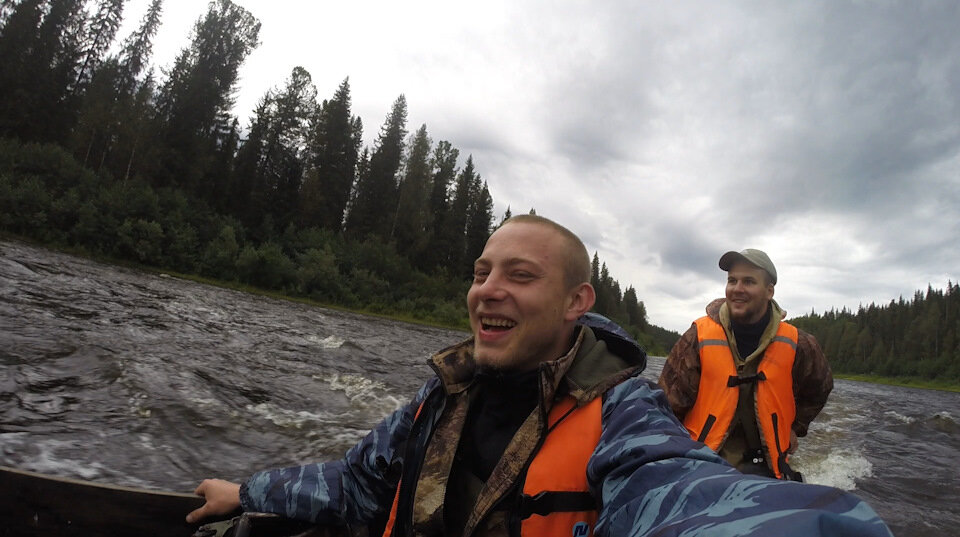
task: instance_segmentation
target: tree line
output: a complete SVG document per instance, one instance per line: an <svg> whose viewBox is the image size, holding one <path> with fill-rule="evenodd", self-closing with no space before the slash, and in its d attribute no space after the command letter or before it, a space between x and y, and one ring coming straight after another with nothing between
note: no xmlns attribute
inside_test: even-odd
<svg viewBox="0 0 960 537"><path fill-rule="evenodd" d="M816 336L835 371L845 373L944 380L950 382L960 382L960 285L949 281L945 291L928 287L925 293L918 290L911 300L904 300L902 296L886 305L860 306L855 313L845 308L838 310L832 309L822 314L813 311L805 316L793 318L790 322Z"/></svg>
<svg viewBox="0 0 960 537"><path fill-rule="evenodd" d="M352 113L349 78L344 80L330 98L320 100L309 71L297 66L282 84L263 95L245 127L231 114L241 65L258 44L260 23L250 12L228 0L213 0L194 26L191 39L160 80L151 65L152 43L160 24L163 0L153 0L137 28L120 42L116 40L126 0L25 0L0 2L0 212L0 229L46 242L172 270L257 286L324 302L463 326L467 322L462 300L474 261L494 227L493 199L470 154L464 160L450 140L432 141L425 124L408 133L406 97L401 94L392 105L372 147L362 147L363 121ZM594 283L598 290L597 311L617 320L648 346L659 347L647 333L646 311L632 286L624 292L594 256Z"/></svg>

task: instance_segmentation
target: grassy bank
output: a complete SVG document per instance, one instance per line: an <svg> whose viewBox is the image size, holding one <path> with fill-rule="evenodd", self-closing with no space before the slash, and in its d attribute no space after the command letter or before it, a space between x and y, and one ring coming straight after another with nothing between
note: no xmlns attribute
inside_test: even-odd
<svg viewBox="0 0 960 537"><path fill-rule="evenodd" d="M360 308L350 308L334 304L320 302L308 298L294 296L275 291L267 290L244 284L219 280L193 274L185 274L167 270L162 270L152 267L133 265L127 262L121 263L109 261L111 263L123 265L159 275L165 275L198 283L276 299L299 303L311 306L392 320L420 325L469 332L469 326L465 316L462 324L452 324L437 322L433 322L402 314L391 314L367 310Z"/></svg>
<svg viewBox="0 0 960 537"><path fill-rule="evenodd" d="M938 390L956 392L960 393L960 384L943 381L911 377L888 377L873 375L859 375L834 373L834 377L840 379L888 385Z"/></svg>

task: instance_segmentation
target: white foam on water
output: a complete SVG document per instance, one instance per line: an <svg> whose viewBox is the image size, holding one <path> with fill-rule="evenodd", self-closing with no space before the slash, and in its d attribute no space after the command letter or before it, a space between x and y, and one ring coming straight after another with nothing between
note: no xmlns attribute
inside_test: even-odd
<svg viewBox="0 0 960 537"><path fill-rule="evenodd" d="M218 400L211 398L207 398L189 397L188 401L195 404L199 406L223 406Z"/></svg>
<svg viewBox="0 0 960 537"><path fill-rule="evenodd" d="M157 447L155 445L153 437L149 435L145 434L141 434L137 436L137 440L136 444L145 451L157 451Z"/></svg>
<svg viewBox="0 0 960 537"><path fill-rule="evenodd" d="M872 476L872 463L860 452L847 449L838 449L830 452L823 458L806 459L799 457L791 458L794 468L802 473L806 482L829 486L849 491L855 490L857 480Z"/></svg>
<svg viewBox="0 0 960 537"><path fill-rule="evenodd" d="M13 455L22 451L22 447L25 443L30 441L30 433L26 432L11 432L9 433L0 433L0 453L7 455Z"/></svg>
<svg viewBox="0 0 960 537"><path fill-rule="evenodd" d="M342 338L332 335L322 338L314 335L310 335L306 339L312 343L320 345L323 349L333 349L340 348L346 341Z"/></svg>
<svg viewBox="0 0 960 537"><path fill-rule="evenodd" d="M2 440L4 451L22 442L21 449L14 449L15 452L29 451L29 457L25 459L17 466L21 469L49 475L74 477L86 480L94 480L108 474L106 467L95 461L85 460L81 461L65 458L62 453L66 449L76 447L72 441L45 439L38 441L27 433L21 438L17 438L12 435L2 435Z"/></svg>
<svg viewBox="0 0 960 537"><path fill-rule="evenodd" d="M935 418L957 422L957 418L950 412L945 410L937 411L933 416Z"/></svg>
<svg viewBox="0 0 960 537"><path fill-rule="evenodd" d="M145 419L150 418L152 414L152 410L146 407L149 401L149 396L143 392L138 392L129 397L128 400L129 409L132 414Z"/></svg>
<svg viewBox="0 0 960 537"><path fill-rule="evenodd" d="M406 402L390 394L385 384L359 375L334 373L326 376L314 376L315 379L322 380L328 383L332 390L343 392L353 405L362 408L374 407L383 410L383 413L389 413L402 407Z"/></svg>
<svg viewBox="0 0 960 537"><path fill-rule="evenodd" d="M325 376L320 378L328 383L332 389L343 392L351 401L361 398L366 398L375 395L376 391L385 389L385 385L381 382L375 381L359 375L333 373L332 375Z"/></svg>
<svg viewBox="0 0 960 537"><path fill-rule="evenodd" d="M367 378L360 375L334 373L327 375L314 375L313 378L327 383L332 391L343 393L352 408L346 411L352 415L352 410L360 411L356 419L364 419L368 416L373 416L377 421L381 417L402 407L407 402L387 393L388 389L384 383ZM280 427L302 429L309 425L343 424L344 412L333 414L325 411L315 412L283 408L273 403L266 402L245 406L247 411Z"/></svg>
<svg viewBox="0 0 960 537"><path fill-rule="evenodd" d="M295 411L279 407L271 403L261 403L254 405L247 405L245 408L252 413L260 417L268 420L280 427L301 429L305 424L326 421L325 416L307 411Z"/></svg>
<svg viewBox="0 0 960 537"><path fill-rule="evenodd" d="M895 411L887 411L883 414L889 417L894 420L904 423L908 424L912 423L916 421L916 417L906 416L901 414Z"/></svg>

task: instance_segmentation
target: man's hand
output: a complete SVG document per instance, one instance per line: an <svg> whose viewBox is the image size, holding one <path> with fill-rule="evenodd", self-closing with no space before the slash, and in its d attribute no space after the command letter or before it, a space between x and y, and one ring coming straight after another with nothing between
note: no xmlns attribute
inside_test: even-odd
<svg viewBox="0 0 960 537"><path fill-rule="evenodd" d="M206 479L199 484L194 493L205 498L206 502L203 506L193 511L186 516L187 523L194 523L210 516L228 514L240 508L239 484L218 479Z"/></svg>
<svg viewBox="0 0 960 537"><path fill-rule="evenodd" d="M798 439L795 431L791 430L791 434L790 445L787 452L792 455L796 450L798 446Z"/></svg>

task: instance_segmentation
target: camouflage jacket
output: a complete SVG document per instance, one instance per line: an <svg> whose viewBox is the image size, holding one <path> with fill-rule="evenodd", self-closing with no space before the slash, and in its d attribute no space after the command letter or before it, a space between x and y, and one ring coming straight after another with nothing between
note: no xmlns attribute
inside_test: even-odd
<svg viewBox="0 0 960 537"><path fill-rule="evenodd" d="M850 494L832 488L742 475L704 445L691 440L668 406L663 393L653 383L636 376L638 367L631 367L624 342L597 328L582 331L570 352L559 360L541 365L541 404L515 434L532 440L511 442L476 501L463 535L508 535L502 509L494 509L514 486L545 428L541 417L559 389L583 402L602 396L602 434L588 467L587 475L600 509L595 535L624 536L666 535L795 536L838 535L889 536L889 531L868 505ZM427 382L409 404L384 420L340 460L256 473L240 487L244 510L271 512L324 524L381 527L393 502L401 476L416 487L401 486L395 535L442 535L443 486L458 439L444 436L456 428L447 424L462 422L473 369L470 340L436 354L430 361L438 376ZM594 384L582 380L603 378Z"/></svg>

